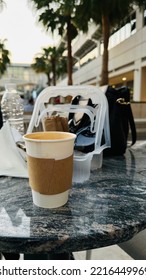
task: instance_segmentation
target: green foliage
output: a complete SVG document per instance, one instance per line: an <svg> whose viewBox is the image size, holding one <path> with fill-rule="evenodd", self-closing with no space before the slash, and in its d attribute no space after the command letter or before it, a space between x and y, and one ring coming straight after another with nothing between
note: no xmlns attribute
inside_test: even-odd
<svg viewBox="0 0 146 280"><path fill-rule="evenodd" d="M49 1L45 0L32 0L33 3L37 10L39 10L39 21L43 23L47 30L51 30L52 33L57 30L59 35L61 35L66 42L67 44L68 61L67 65L68 71L68 84L71 85L72 83L72 50L71 43L73 39L77 36L79 28L81 30L82 30L82 26L86 27L86 31L88 22L81 19L77 17L77 11L79 7L80 1L81 0L53 0Z"/></svg>
<svg viewBox="0 0 146 280"><path fill-rule="evenodd" d="M5 5L5 1L1 0L0 1L0 11L3 9L6 4Z"/></svg>
<svg viewBox="0 0 146 280"><path fill-rule="evenodd" d="M8 64L10 64L10 60L9 55L10 57L10 53L5 47L5 40L1 41L3 40L0 40L0 77L4 74L7 69Z"/></svg>
<svg viewBox="0 0 146 280"><path fill-rule="evenodd" d="M47 74L48 80L48 84L51 78L51 73L53 74L53 78L56 79L56 77L58 77L62 74L66 72L67 72L66 63L66 59L63 55L64 49L63 47L56 49L56 47L47 47L49 48L44 48L42 49L42 53L36 55L34 59L34 63L30 66L38 73L43 73ZM54 82L55 84L55 79Z"/></svg>
<svg viewBox="0 0 146 280"><path fill-rule="evenodd" d="M56 30L58 30L58 34L62 36L67 25L69 18L71 22L71 26L72 30L71 31L72 39L75 38L78 33L77 30L79 28L75 19L76 15L75 4L76 6L76 0L72 0L68 1L69 0L59 1L43 1L33 0L34 3L35 1L36 7L40 12L39 21L43 23L43 24L47 29L48 30L50 29L52 33Z"/></svg>
<svg viewBox="0 0 146 280"><path fill-rule="evenodd" d="M84 19L88 20L93 19L97 24L101 24L102 22L102 17L103 15L108 17L110 25L110 27L112 27L118 24L120 25L120 22L127 16L132 12L134 6L132 5L136 5L140 7L140 8L145 7L146 7L146 0L97 0L81 0L78 14L80 14ZM87 12L88 9L88 14Z"/></svg>
<svg viewBox="0 0 146 280"><path fill-rule="evenodd" d="M5 47L5 41L7 40L0 40L0 77L4 74L7 69L8 64L10 64L10 60L9 55L10 57L10 53ZM0 0L0 11L4 8L5 4L6 3L2 0Z"/></svg>

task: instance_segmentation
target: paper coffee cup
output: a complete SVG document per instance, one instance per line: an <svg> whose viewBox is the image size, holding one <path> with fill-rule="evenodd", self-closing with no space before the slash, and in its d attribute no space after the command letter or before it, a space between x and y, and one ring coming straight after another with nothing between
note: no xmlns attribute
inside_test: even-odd
<svg viewBox="0 0 146 280"><path fill-rule="evenodd" d="M33 203L39 207L48 208L54 208L59 207L63 205L68 201L69 191L71 187L72 183L73 165L73 156L74 142L76 135L71 133L65 132L51 131L53 132L36 132L24 135L23 137L26 146L27 160L29 179L29 183L31 187L32 191Z"/></svg>

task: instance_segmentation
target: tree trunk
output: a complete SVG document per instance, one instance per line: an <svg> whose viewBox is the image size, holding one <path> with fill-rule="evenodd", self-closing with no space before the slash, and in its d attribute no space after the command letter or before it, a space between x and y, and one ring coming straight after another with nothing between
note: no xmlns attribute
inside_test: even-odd
<svg viewBox="0 0 146 280"><path fill-rule="evenodd" d="M72 79L72 50L71 41L72 43L71 36L71 25L70 16L67 23L67 42L68 58L67 64L68 80L68 85L72 85L73 84Z"/></svg>
<svg viewBox="0 0 146 280"><path fill-rule="evenodd" d="M50 73L47 73L47 77L48 81L47 82L48 86L52 86L51 85Z"/></svg>
<svg viewBox="0 0 146 280"><path fill-rule="evenodd" d="M53 78L53 85L56 86L56 59L53 58L51 62L52 66Z"/></svg>
<svg viewBox="0 0 146 280"><path fill-rule="evenodd" d="M102 61L102 68L101 75L100 86L107 85L108 85L108 58L109 54L108 49L109 40L110 32L110 25L108 16L103 14L102 17L102 26L103 42L104 48L103 52Z"/></svg>

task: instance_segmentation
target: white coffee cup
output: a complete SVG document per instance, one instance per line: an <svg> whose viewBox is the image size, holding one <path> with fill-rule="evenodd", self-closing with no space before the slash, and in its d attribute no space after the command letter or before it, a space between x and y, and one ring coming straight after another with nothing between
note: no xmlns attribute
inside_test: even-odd
<svg viewBox="0 0 146 280"><path fill-rule="evenodd" d="M77 135L70 133L66 132L52 131L47 132L36 132L24 135L23 138L25 142L26 148L28 168L29 179L29 183L31 187L32 191L33 203L39 207L48 208L54 208L59 207L63 205L68 201L69 191L71 187L72 183L73 165L73 159L74 141Z"/></svg>

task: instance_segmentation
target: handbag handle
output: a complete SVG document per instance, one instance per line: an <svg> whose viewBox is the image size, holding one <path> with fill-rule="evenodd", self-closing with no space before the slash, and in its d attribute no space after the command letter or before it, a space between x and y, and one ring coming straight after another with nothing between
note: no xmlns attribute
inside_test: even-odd
<svg viewBox="0 0 146 280"><path fill-rule="evenodd" d="M125 99L126 98L119 98L115 101L118 103L122 105L127 105L128 107L128 119L131 131L132 141L132 142L131 146L135 144L137 139L137 136L135 124L132 111L131 108L130 101L126 102Z"/></svg>
<svg viewBox="0 0 146 280"><path fill-rule="evenodd" d="M132 111L130 104L128 106L128 119L130 126L131 130L132 142L131 146L135 144L137 139L137 136L135 124Z"/></svg>

